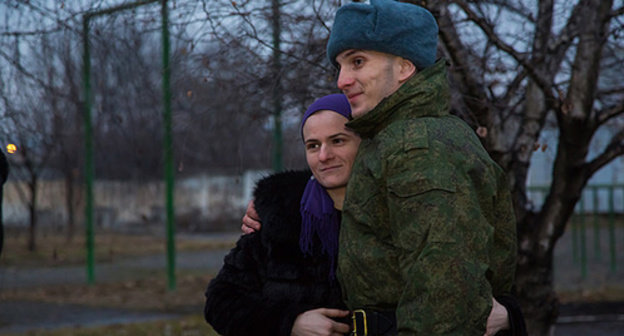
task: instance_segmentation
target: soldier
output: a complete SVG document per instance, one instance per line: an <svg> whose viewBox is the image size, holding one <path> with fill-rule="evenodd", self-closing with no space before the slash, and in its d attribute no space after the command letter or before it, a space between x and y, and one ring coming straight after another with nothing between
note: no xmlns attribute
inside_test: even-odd
<svg viewBox="0 0 624 336"><path fill-rule="evenodd" d="M343 319L350 313L344 309L340 288L335 276L339 223L345 190L360 141L359 137L344 126L350 117L350 105L343 94L334 94L319 99L308 108L302 120L302 132L307 162L314 178L310 179L310 172L281 172L258 181L254 194L258 212L249 216L263 219L263 230L241 237L236 246L225 259L223 268L206 290L205 319L221 334L230 336L245 335L341 335L350 330L351 318ZM374 319L373 312L366 326L369 336L396 334L396 322L393 317ZM488 322L489 335L500 329L507 329L516 322L509 321L507 311L494 300L494 308ZM508 309L513 310L513 304Z"/></svg>
<svg viewBox="0 0 624 336"><path fill-rule="evenodd" d="M493 296L511 292L516 264L516 230L511 198L503 171L489 156L471 128L463 121L449 113L450 98L446 60L436 60L438 26L430 12L416 5L387 0L371 0L370 4L354 3L343 6L337 11L327 47L328 58L339 71L337 85L348 98L354 119L346 125L363 137L345 196L339 244L338 275L346 304L354 313L355 327L359 331L371 325L371 315L396 319L398 335L484 335Z"/></svg>

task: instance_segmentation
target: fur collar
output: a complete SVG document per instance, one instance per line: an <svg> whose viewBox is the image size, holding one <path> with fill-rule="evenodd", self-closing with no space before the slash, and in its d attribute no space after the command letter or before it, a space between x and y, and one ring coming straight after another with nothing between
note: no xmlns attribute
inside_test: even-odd
<svg viewBox="0 0 624 336"><path fill-rule="evenodd" d="M295 243L298 245L301 228L300 201L306 185L311 175L310 171L289 171L274 174L264 178L258 182L254 194L254 200L255 206L262 223L261 235L264 242L270 241L281 243Z"/></svg>

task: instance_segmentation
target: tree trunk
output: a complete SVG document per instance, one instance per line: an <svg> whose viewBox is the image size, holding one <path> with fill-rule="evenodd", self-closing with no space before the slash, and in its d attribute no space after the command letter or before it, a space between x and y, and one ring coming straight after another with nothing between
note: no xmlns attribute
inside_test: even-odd
<svg viewBox="0 0 624 336"><path fill-rule="evenodd" d="M29 203L29 213L30 217L29 230L29 237L27 245L28 250L32 252L36 250L36 237L37 215L36 209L37 203L37 178L34 176L32 176L30 181L29 186L31 193L31 199Z"/></svg>
<svg viewBox="0 0 624 336"><path fill-rule="evenodd" d="M73 239L75 231L74 201L74 185L73 172L66 170L65 179L65 185L66 195L65 199L67 216L68 216L67 223L67 229L66 242L71 242Z"/></svg>
<svg viewBox="0 0 624 336"><path fill-rule="evenodd" d="M539 256L534 249L521 248L519 252L519 257L516 280L518 299L526 319L528 334L537 336L544 335L551 335L552 327L556 321L558 314L558 307L559 303L553 285L553 256L552 252ZM530 232L523 231L519 237L519 246L524 247L532 245L532 240ZM525 223L520 227L525 228L535 227L540 225L531 214L525 217Z"/></svg>
<svg viewBox="0 0 624 336"><path fill-rule="evenodd" d="M589 178L582 165L574 165L573 162L581 162L586 155L590 138L579 137L580 141L574 146L565 143L563 133L560 138L553 173L553 181L548 195L538 215L528 211L525 215L523 221L519 226L519 253L517 275L517 282L518 296L526 318L529 335L550 335L558 314L558 304L557 296L554 290L553 267L553 254L556 243L563 234L576 205Z"/></svg>

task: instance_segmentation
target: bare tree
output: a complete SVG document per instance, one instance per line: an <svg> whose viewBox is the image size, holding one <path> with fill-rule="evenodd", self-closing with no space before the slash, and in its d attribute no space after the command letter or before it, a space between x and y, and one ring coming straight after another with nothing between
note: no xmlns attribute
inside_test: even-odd
<svg viewBox="0 0 624 336"><path fill-rule="evenodd" d="M79 69L72 47L74 43L71 38L66 37L59 40L56 45L60 50L56 51L60 65L57 69L60 73L58 75L63 86L59 88L63 94L53 93L51 99L54 103L51 107L53 112L53 137L55 141L56 151L54 166L58 168L64 178L65 192L65 204L67 216L67 242L72 240L76 230L76 208L81 195L77 187L83 162L81 152L82 125L83 121L82 116L83 106L80 93ZM65 97L57 102L58 97Z"/></svg>
<svg viewBox="0 0 624 336"><path fill-rule="evenodd" d="M29 220L29 238L27 244L28 251L34 251L36 248L36 229L38 225L37 206L39 187L39 183L52 152L53 144L52 145L48 126L50 121L45 110L36 106L28 104L23 104L30 109L27 111L18 111L10 115L11 125L13 129L11 136L19 145L17 155L9 157L9 163L13 167L12 174L16 180L25 182L25 188L22 188L22 184L17 184L17 190L20 196L28 208Z"/></svg>
<svg viewBox="0 0 624 336"><path fill-rule="evenodd" d="M620 1L617 7L612 0L583 0L571 2L551 0L510 2L492 0L455 1L427 3L438 19L442 44L453 65L451 77L456 88L454 107L477 130L490 154L507 171L512 190L519 231L519 256L517 274L517 291L527 317L530 335L546 335L556 319L558 302L553 287L553 249L564 231L585 186L594 173L624 153L624 129L622 122L624 111L624 87L621 81L605 86L599 81L609 73L624 74L622 39L617 39L623 28L624 7ZM554 116L558 133L558 143L550 190L541 209L533 209L527 198L526 183L532 153L539 145L539 138L550 115ZM589 146L597 131L610 123L616 128L609 144L594 158L588 158Z"/></svg>
<svg viewBox="0 0 624 336"><path fill-rule="evenodd" d="M267 168L271 166L270 155L273 145L271 138L274 128L274 106L281 105L284 134L283 141L285 166L290 168L303 166L301 147L297 141L299 137L298 121L306 106L316 97L336 90L329 64L325 59L324 47L329 30L324 21L332 14L326 2L322 1L312 4L301 1L236 1L202 1L203 20L195 35L189 36L188 47L184 49L190 56L176 76L176 86L188 88L178 92L176 99L179 125L186 131L178 137L184 142L178 148L183 152L186 169L195 157L204 163L197 167L208 167L226 169ZM272 24L277 9L281 23L279 68L274 61L276 55ZM193 133L193 128L182 125L202 125L203 133ZM279 86L285 88L276 97L274 89ZM202 143L219 144L219 147L200 145Z"/></svg>
<svg viewBox="0 0 624 336"><path fill-rule="evenodd" d="M270 71L271 45L264 42L270 35L270 5L250 8L252 19L245 12L252 2L224 2L215 7L213 1L183 1L175 3L172 14L174 101L176 159L179 174L197 173L213 169L242 171L246 168L270 168L270 138L271 90L274 86L273 78L279 75L290 89L281 98L284 107L286 160L289 166L301 167L303 163L300 146L292 140L298 138L298 116L313 98L331 87L331 76L326 75L326 63L318 67L317 60L324 60L322 47L328 30L322 21L316 19L320 6L304 15L293 7L306 8L308 4L292 2L279 5L286 28L282 31L284 66L278 75ZM33 148L19 139L15 141L28 155L32 172L58 172L64 176L66 188L67 238L73 237L79 186L82 178L83 151L81 67L81 18L87 12L106 8L107 4L86 1L67 3L46 0L32 1L14 0L0 3L0 12L7 24L0 28L0 61L3 69L0 87L3 116L50 147L44 152L39 144ZM92 81L94 93L94 131L96 150L96 177L113 179L159 179L162 175L160 71L159 8L146 6L141 9L100 17L92 21ZM242 29L227 30L231 25L223 22L231 19L243 19ZM29 202L34 219L36 223L36 202ZM299 36L312 36L313 47ZM3 133L16 137L12 126ZM35 190L23 194L37 195Z"/></svg>
<svg viewBox="0 0 624 336"><path fill-rule="evenodd" d="M10 36L14 42L12 47L4 49L0 56L10 58L13 68L6 73L8 81L0 87L4 109L3 117L5 117L3 138L18 143L17 155L13 155L9 158L10 164L14 167L12 176L19 181L24 181L25 188L18 184L18 193L28 208L29 218L29 238L26 247L31 251L36 250L36 229L38 225L37 206L39 187L39 182L43 175L50 158L54 152L54 143L51 136L51 115L48 110L48 105L39 103L44 99L50 88L54 86L52 74L44 71L51 68L45 66L50 60L44 57L27 58L22 56L32 47L33 39L27 38L22 39L20 35ZM47 51L49 47L48 40L43 39L37 47Z"/></svg>
<svg viewBox="0 0 624 336"><path fill-rule="evenodd" d="M80 79L77 72L78 65L74 50L73 33L61 17L60 7L45 8L36 4L17 1L4 12L11 18L10 24L1 34L5 53L1 54L0 60L13 65L10 75L12 84L2 87L2 97L12 97L5 99L6 111L17 131L10 133L6 136L17 142L20 150L18 160L26 169L19 169L16 176L29 170L31 190L28 197L36 197L37 184L32 178L40 176L42 171L59 172L65 177L66 186L67 240L72 238L75 226L75 180L79 177L80 155L76 152L80 149L81 127ZM36 198L28 202L31 211L31 248L35 247L36 209ZM30 133L29 138L18 141L23 132ZM33 137L38 139L36 152L33 147ZM45 155L41 156L41 144L45 144ZM40 25L44 19L52 26Z"/></svg>

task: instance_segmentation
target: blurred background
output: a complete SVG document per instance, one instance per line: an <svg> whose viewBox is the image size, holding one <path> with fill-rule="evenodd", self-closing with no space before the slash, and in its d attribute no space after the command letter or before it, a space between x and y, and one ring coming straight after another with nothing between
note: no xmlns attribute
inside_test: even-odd
<svg viewBox="0 0 624 336"><path fill-rule="evenodd" d="M0 145L10 170L3 188L0 249L0 334L84 335L196 335L215 334L202 320L203 291L239 235L242 216L257 179L274 171L306 168L299 131L299 119L313 99L336 91L336 71L326 59L325 47L335 10L349 1L329 0L209 0L132 1L128 0L4 0L0 2ZM623 0L527 1L408 1L430 8L440 26L439 56L449 60L453 112L474 128L494 160L507 172L518 222L519 246L517 293L533 335L615 335L624 331L624 38L624 4Z"/></svg>

